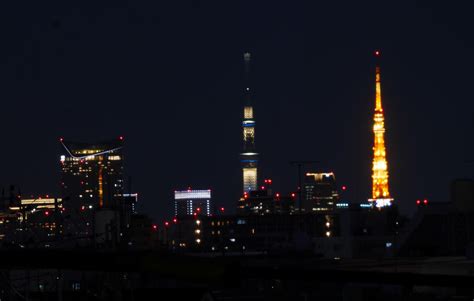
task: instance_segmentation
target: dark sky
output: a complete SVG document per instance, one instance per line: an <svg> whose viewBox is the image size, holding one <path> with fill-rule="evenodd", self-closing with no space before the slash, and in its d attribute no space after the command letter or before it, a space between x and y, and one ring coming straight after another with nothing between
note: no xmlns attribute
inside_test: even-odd
<svg viewBox="0 0 474 301"><path fill-rule="evenodd" d="M371 127L374 98L374 76L373 49L382 51L382 90L386 121L386 142L391 178L391 192L405 214L413 211L416 197L445 202L449 197L449 183L455 177L474 176L474 165L465 162L473 159L473 115L474 49L472 6L426 1L323 1L300 2L246 1L150 1L146 5L136 1L85 2L61 1L9 1L0 5L0 83L2 148L0 179L1 185L18 184L27 193L53 193L58 191L60 150L58 137L74 140L104 139L124 135L126 139L126 172L133 177L134 190L140 193L140 209L159 219L172 215L172 190L180 188L212 188L215 202L233 209L241 187L239 160L241 129L243 78L242 52L251 50L255 109L257 118L256 143L261 156L260 176L273 178L274 186L281 191L288 191L296 186L296 169L288 164L289 160L318 160L322 162L312 169L334 171L340 184L349 187L343 199L366 199L370 194L370 180L372 139Z"/></svg>

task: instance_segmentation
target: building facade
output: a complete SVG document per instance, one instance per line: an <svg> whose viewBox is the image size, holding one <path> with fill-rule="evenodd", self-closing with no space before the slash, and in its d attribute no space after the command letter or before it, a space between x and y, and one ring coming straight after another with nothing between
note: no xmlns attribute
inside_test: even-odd
<svg viewBox="0 0 474 301"><path fill-rule="evenodd" d="M197 190L187 189L189 190L174 191L174 215L179 218L187 216L200 215L211 216L211 189L203 190Z"/></svg>
<svg viewBox="0 0 474 301"><path fill-rule="evenodd" d="M237 202L237 212L241 215L258 215L281 214L294 214L296 207L296 194L294 193L287 195L283 195L279 193L273 193L272 189L268 186L262 186L260 189L244 192L243 197Z"/></svg>
<svg viewBox="0 0 474 301"><path fill-rule="evenodd" d="M325 211L334 209L339 200L339 194L335 177L334 172L328 172L326 173L306 173L304 180L303 191L303 207L302 205L303 212L309 213L317 211Z"/></svg>
<svg viewBox="0 0 474 301"><path fill-rule="evenodd" d="M106 227L112 234L114 240L118 234L120 226L120 210L123 199L123 137L114 140L96 143L83 143L61 140L62 153L60 157L61 171L61 187L63 199L63 206L68 213L68 220L65 229L66 239L69 238L87 243L95 240ZM97 226L103 230L97 230Z"/></svg>

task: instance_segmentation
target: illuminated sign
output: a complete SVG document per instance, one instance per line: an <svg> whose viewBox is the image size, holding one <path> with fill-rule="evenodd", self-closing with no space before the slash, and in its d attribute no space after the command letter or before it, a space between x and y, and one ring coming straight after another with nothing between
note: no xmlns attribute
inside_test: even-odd
<svg viewBox="0 0 474 301"><path fill-rule="evenodd" d="M186 199L210 199L211 197L211 190L184 190L182 191L175 191L175 200Z"/></svg>

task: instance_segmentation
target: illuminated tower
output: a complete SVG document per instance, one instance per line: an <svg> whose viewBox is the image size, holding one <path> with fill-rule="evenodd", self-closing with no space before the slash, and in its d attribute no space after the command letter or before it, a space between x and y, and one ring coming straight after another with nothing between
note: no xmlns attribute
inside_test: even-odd
<svg viewBox="0 0 474 301"><path fill-rule="evenodd" d="M382 105L381 88L381 80L379 63L376 66L376 98L373 129L374 133L374 137L372 179L372 198L368 201L375 202L377 207L382 207L390 205L393 200L390 195L388 182L389 178L388 171L388 166L386 158L386 152L384 140L385 127L384 124L384 117ZM379 50L374 53L377 59L380 55Z"/></svg>
<svg viewBox="0 0 474 301"><path fill-rule="evenodd" d="M258 154L255 150L255 123L251 98L249 73L251 54L249 53L244 53L245 70L246 84L244 94L245 92L245 97L244 116L242 124L243 132L243 151L241 154L241 159L243 175L243 191L246 192L257 189L257 172Z"/></svg>

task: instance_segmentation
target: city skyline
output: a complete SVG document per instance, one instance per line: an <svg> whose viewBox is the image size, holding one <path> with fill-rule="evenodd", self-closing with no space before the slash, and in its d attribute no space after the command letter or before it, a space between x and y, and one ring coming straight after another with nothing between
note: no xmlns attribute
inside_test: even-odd
<svg viewBox="0 0 474 301"><path fill-rule="evenodd" d="M256 4L255 12L247 12L239 6L235 15L229 12L230 20L236 20L241 13L249 13L249 25L224 23L222 27L240 37L235 40L225 35L223 44L216 42L220 32L201 33L185 26L172 31L155 24L151 12L137 5L135 13L119 8L101 16L97 12L95 22L80 28L88 22L57 9L31 22L26 15L13 22L19 28L6 38L1 75L4 81L1 97L7 102L2 127L8 128L3 139L12 147L4 149L3 173L0 179L3 185L18 184L25 193L52 193L58 191L58 136L80 141L125 136L126 173L133 178L134 191L140 192L140 206L155 217L166 217L172 210L172 192L178 187L212 187L215 201L231 208L235 199L229 200L228 195L238 195L241 173L239 162L243 76L241 54L247 48L255 58L256 78L253 84L259 121L258 147L261 154L260 178L272 178L276 186L288 191L296 187L296 170L287 163L291 160L310 159L321 161L312 169L334 171L340 183L347 186L347 198L363 200L370 196L371 117L373 102L372 49L381 49L384 55L384 105L390 114L386 117L392 192L405 212L412 212L418 197L440 202L449 197L449 181L457 177L472 176L472 166L464 162L472 159L472 104L468 87L472 77L468 72L474 64L468 53L469 44L435 47L440 42L454 39L450 29L462 34L464 30L453 20L436 36L430 35L430 29L442 27L424 14L419 22L411 13L399 9L385 15L394 19L397 13L403 13L408 20L400 35L381 20L375 29L369 24L359 24L347 32L339 27L313 41L319 23L297 7L287 12L277 5L278 14L284 17L282 23L269 15L267 26L255 26L263 7ZM127 39L140 47L119 48L123 39L109 34L103 43L99 34L109 28L106 22L124 14L135 22ZM156 31L164 40L178 42L177 55L147 39ZM208 43L191 52L183 50L188 42L179 42L173 37L183 33L186 41L204 40ZM185 9L187 17L196 12L211 16L202 6ZM277 24L276 33L260 40L270 27ZM364 38L356 44L350 36L361 31ZM429 31L419 41L417 25ZM176 24L160 14L161 24ZM94 49L84 46L86 41L96 41ZM127 62L125 66L116 66L124 57ZM298 13L303 13L303 21L297 22ZM143 29L148 33L145 38L138 33ZM164 62L162 57L171 57L170 62Z"/></svg>

